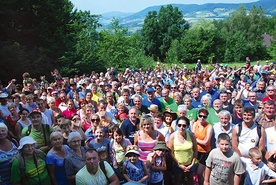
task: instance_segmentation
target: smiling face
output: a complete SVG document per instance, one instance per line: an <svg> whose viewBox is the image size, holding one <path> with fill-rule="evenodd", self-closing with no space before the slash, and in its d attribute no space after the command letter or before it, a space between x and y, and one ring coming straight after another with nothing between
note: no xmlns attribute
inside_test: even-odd
<svg viewBox="0 0 276 185"><path fill-rule="evenodd" d="M35 149L35 145L33 144L25 144L22 149L23 154L26 156L32 156Z"/></svg>
<svg viewBox="0 0 276 185"><path fill-rule="evenodd" d="M134 153L129 153L127 156L128 160L133 164L135 164L136 163L138 159L138 155Z"/></svg>
<svg viewBox="0 0 276 185"><path fill-rule="evenodd" d="M63 142L63 137L61 135L58 135L54 136L51 140L51 144L54 146L58 147L62 146ZM69 129L69 126L68 127Z"/></svg>
<svg viewBox="0 0 276 185"><path fill-rule="evenodd" d="M6 139L8 131L4 128L0 128L0 141L2 139Z"/></svg>
<svg viewBox="0 0 276 185"><path fill-rule="evenodd" d="M123 136L118 134L117 132L114 132L113 136L115 141L118 143L119 143L123 140Z"/></svg>

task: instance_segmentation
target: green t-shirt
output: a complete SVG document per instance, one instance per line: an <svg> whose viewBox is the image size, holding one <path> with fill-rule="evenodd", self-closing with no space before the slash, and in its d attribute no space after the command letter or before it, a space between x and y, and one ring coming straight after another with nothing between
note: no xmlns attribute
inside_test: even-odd
<svg viewBox="0 0 276 185"><path fill-rule="evenodd" d="M47 185L51 184L50 178L47 170L45 160L41 159L42 158L37 157L37 169L33 158L25 158L25 174L21 174L20 169L19 159L15 158L12 164L11 175L11 182L14 183L20 182L22 176L23 184L24 185L38 185L40 180L41 185Z"/></svg>
<svg viewBox="0 0 276 185"><path fill-rule="evenodd" d="M219 117L215 110L213 109L215 108L209 108L208 111L209 113L207 118L206 121L212 125L214 125L216 123L220 122Z"/></svg>
<svg viewBox="0 0 276 185"><path fill-rule="evenodd" d="M176 113L178 112L177 108L178 110L178 106L175 102L173 98L168 97L168 102L164 102L164 98L162 97L163 98L159 98L160 104L161 104L161 108L162 112L165 112L167 108L168 107L172 112Z"/></svg>
<svg viewBox="0 0 276 185"><path fill-rule="evenodd" d="M193 108L186 113L186 117L191 121L194 121L198 119L197 116L198 118L198 110L194 108Z"/></svg>
<svg viewBox="0 0 276 185"><path fill-rule="evenodd" d="M44 141L43 128L41 127L42 128L38 131L37 131L32 128L31 129L29 136L33 138L37 143L38 144L38 148L45 146L46 146ZM49 146L50 142L50 135L53 131L53 129L54 128L50 127L50 133L48 133L46 126L46 124L42 124L42 125L44 128L46 136L46 139ZM23 137L27 135L28 134L26 134L28 130L28 127L26 127L22 130L21 137Z"/></svg>

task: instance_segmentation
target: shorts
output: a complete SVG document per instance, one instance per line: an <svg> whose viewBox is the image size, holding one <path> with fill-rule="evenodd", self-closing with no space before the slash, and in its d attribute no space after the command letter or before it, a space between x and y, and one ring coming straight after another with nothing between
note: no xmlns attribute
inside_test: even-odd
<svg viewBox="0 0 276 185"><path fill-rule="evenodd" d="M198 157L197 158L199 163L205 166L206 166L206 161L208 157L209 153L210 152L206 153L198 152Z"/></svg>

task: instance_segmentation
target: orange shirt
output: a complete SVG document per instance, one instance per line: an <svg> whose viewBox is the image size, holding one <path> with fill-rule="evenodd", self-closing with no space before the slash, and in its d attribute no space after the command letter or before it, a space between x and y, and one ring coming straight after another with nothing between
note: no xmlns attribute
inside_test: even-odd
<svg viewBox="0 0 276 185"><path fill-rule="evenodd" d="M196 138L202 140L204 140L207 135L207 131L210 126L211 126L210 124L206 124L201 132L198 127L199 123L197 122L195 122L196 126L195 124L195 129L194 133ZM210 143L209 142L206 146L199 144L197 144L198 150L198 152L206 153L211 151L211 140Z"/></svg>

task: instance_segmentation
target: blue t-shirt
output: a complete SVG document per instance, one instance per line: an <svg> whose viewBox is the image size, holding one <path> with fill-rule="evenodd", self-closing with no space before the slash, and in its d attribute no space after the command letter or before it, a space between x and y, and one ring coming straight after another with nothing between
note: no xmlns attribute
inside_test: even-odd
<svg viewBox="0 0 276 185"><path fill-rule="evenodd" d="M128 160L125 161L124 164L125 169L128 177L133 181L137 181L136 182L140 180L145 176L143 168L143 163L142 161L138 159L136 163L134 164L133 164Z"/></svg>
<svg viewBox="0 0 276 185"><path fill-rule="evenodd" d="M67 180L67 177L65 171L65 167L64 158L61 158L57 156L57 155L50 151L47 153L46 160L46 164L51 164L55 165L55 171L56 179L59 185L69 185L73 184L71 182ZM68 155L70 151L70 148L66 145L62 145L65 147L66 155Z"/></svg>

